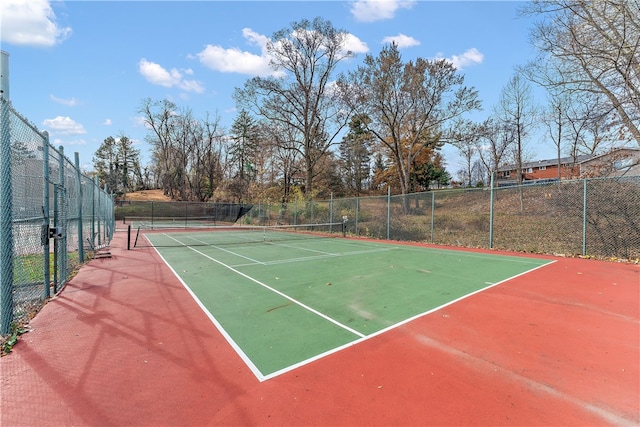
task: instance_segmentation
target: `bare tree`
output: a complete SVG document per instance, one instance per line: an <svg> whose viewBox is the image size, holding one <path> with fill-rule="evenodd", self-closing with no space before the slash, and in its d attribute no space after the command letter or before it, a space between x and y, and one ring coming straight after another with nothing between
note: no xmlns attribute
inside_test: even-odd
<svg viewBox="0 0 640 427"><path fill-rule="evenodd" d="M528 79L546 89L548 95L547 100L547 106L541 117L541 122L546 125L548 134L556 148L557 158L559 165L563 154L573 157L575 163L580 154L592 154L609 145L612 141L623 139L619 137L620 126L612 126L612 117L617 117L617 113L603 94L596 91L581 90L580 86L565 84L580 78L575 76L575 70L568 68L567 64L552 56L549 61L542 61L538 58L518 70ZM558 179L561 179L561 169L558 167Z"/></svg>
<svg viewBox="0 0 640 427"><path fill-rule="evenodd" d="M562 176L561 167L561 163L563 142L566 138L567 116L566 111L569 106L571 101L568 92L549 91L547 101L547 108L542 112L541 119L547 129L547 133L556 147L557 161L558 166L557 171L557 180L560 181Z"/></svg>
<svg viewBox="0 0 640 427"><path fill-rule="evenodd" d="M482 126L469 120L457 120L448 136L451 144L457 148L463 159L465 167L461 174L464 181L469 188L473 185L473 169L478 151L478 142L482 135Z"/></svg>
<svg viewBox="0 0 640 427"><path fill-rule="evenodd" d="M514 133L513 129L494 118L489 118L482 123L480 127L480 135L476 142L478 156L486 172L486 177L489 183L491 180L491 176L495 173L502 162L514 140Z"/></svg>
<svg viewBox="0 0 640 427"><path fill-rule="evenodd" d="M516 180L518 184L522 184L523 179L522 166L524 160L525 148L525 144L529 135L535 126L538 114L532 95L530 84L517 73L516 73L502 90L496 111L496 115L503 126L512 129L514 137L513 153L516 166Z"/></svg>
<svg viewBox="0 0 640 427"><path fill-rule="evenodd" d="M611 132L611 126L610 117L614 112L610 106L603 102L601 94L590 92L580 92L574 94L576 99L567 106L565 113L568 126L567 134L569 145L567 153L576 158L579 154L595 154L611 148L613 144L625 138L617 132Z"/></svg>
<svg viewBox="0 0 640 427"><path fill-rule="evenodd" d="M219 125L219 119L216 115L213 121L208 117L203 121L194 118L190 110L179 110L175 104L169 101L156 101L145 99L140 110L150 131L146 138L153 148L153 160L158 176L159 183L165 194L174 199L206 201L211 197L227 162L221 157L225 154L221 143L223 130Z"/></svg>
<svg viewBox="0 0 640 427"><path fill-rule="evenodd" d="M171 148L172 144L171 135L172 118L176 113L177 107L175 103L167 100L159 101L155 101L150 98L146 98L142 102L139 112L143 114L145 122L151 132L145 137L149 143L153 148L153 160L156 166L157 177L165 195L174 198L174 190L171 177L172 151Z"/></svg>
<svg viewBox="0 0 640 427"><path fill-rule="evenodd" d="M192 152L193 198L199 201L207 201L213 197L215 189L221 184L227 164L225 158L226 154L224 140L224 134L225 130L220 124L220 117L216 114L213 118L207 113L206 118L197 124L195 136L195 145Z"/></svg>
<svg viewBox="0 0 640 427"><path fill-rule="evenodd" d="M330 22L317 17L313 21L304 20L292 24L291 28L286 28L276 32L267 44L266 49L271 58L271 65L274 71L282 75L275 77L255 77L247 81L242 89L237 88L233 96L239 105L268 121L274 126L284 127L296 133L294 143L290 148L299 152L305 163L305 195L310 196L313 190L314 167L329 151L337 136L347 123L349 115L341 105L339 95L332 84L331 78L339 62L354 55L350 51L344 49L347 35L345 31L335 29Z"/></svg>
<svg viewBox="0 0 640 427"><path fill-rule="evenodd" d="M295 177L301 170L299 166L301 157L298 150L295 149L296 142L295 137L297 133L296 130L286 126L272 126L262 123L261 130L261 137L264 139L260 145L264 148L269 147L269 156L267 174L268 178L267 185L273 187L282 185L281 199L282 203L288 202L290 198L292 188L294 184Z"/></svg>
<svg viewBox="0 0 640 427"><path fill-rule="evenodd" d="M350 73L348 79L342 79L340 83L344 88L343 93L348 93L351 104L356 111L369 117L371 121L366 128L375 137L385 154L395 165L402 194L408 194L411 187L411 170L415 158L424 148L433 148L440 143L440 137L452 120L470 111L481 108L476 89L464 86L464 78L451 63L445 60L430 60L419 58L404 64L396 44L392 44L383 48L378 57L367 55L362 66ZM402 205L406 212L409 208L408 201Z"/></svg>
<svg viewBox="0 0 640 427"><path fill-rule="evenodd" d="M552 83L568 89L599 94L608 100L609 108L616 113L610 124L622 128L640 145L640 40L640 0L609 0L593 1L571 0L534 0L523 8L523 13L535 16L539 18L531 33L533 42L542 54L536 62L558 61L563 72L559 74L560 78Z"/></svg>

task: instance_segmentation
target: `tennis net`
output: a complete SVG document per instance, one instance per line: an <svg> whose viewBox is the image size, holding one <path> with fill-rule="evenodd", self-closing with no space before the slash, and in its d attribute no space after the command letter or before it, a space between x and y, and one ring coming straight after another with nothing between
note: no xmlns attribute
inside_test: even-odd
<svg viewBox="0 0 640 427"><path fill-rule="evenodd" d="M265 226L240 225L226 226L214 226L200 229L178 230L146 229L138 226L135 233L131 233L129 247L133 248L150 247L213 246L250 244L259 243L272 243L280 241L286 241L306 239L320 239L344 237L346 232L345 223L322 223L318 224L279 225Z"/></svg>
<svg viewBox="0 0 640 427"><path fill-rule="evenodd" d="M154 230L186 229L193 228L209 228L219 226L228 226L232 225L232 222L224 222L210 216L202 217L167 217L151 216L147 217L141 216L128 216L126 219L126 223L130 225L133 229Z"/></svg>

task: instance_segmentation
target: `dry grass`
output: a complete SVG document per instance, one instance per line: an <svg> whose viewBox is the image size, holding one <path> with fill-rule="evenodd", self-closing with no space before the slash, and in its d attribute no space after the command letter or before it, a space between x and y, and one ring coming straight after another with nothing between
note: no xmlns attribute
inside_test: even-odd
<svg viewBox="0 0 640 427"><path fill-rule="evenodd" d="M164 195L162 190L157 189L155 190L146 190L135 192L125 194L120 200L141 201L172 201L168 196Z"/></svg>
<svg viewBox="0 0 640 427"><path fill-rule="evenodd" d="M638 197L638 185L635 181L629 182L589 181L587 215L585 222L583 198L584 182L524 187L521 195L517 188L500 189L495 193L492 248L526 252L640 260L640 224L637 212L640 201ZM361 198L356 205L356 199L333 200L334 220L346 215L349 219L347 231L364 237L387 238L387 232L391 240L424 241L439 244L470 247L490 247L490 192L485 190L459 190L408 195L406 209L402 209L402 197L393 196L389 207L387 196ZM280 212L282 223L326 222L330 219L329 201L319 201L307 206L297 206L283 211L281 206L267 208L269 217ZM152 190L127 195L127 200L146 201L167 201L160 190ZM140 211L143 207L130 206L126 212L122 206L119 210L120 215L151 215ZM172 216L156 207L154 214L161 216ZM586 246L582 238L586 230ZM387 228L387 216L392 220ZM434 206L433 218L430 212Z"/></svg>

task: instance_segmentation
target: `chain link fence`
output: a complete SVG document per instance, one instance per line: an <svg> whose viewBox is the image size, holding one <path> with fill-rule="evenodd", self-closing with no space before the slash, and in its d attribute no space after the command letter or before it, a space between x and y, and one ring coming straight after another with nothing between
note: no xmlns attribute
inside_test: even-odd
<svg viewBox="0 0 640 427"><path fill-rule="evenodd" d="M7 100L1 98L0 146L0 333L7 335L15 325L28 321L40 308L47 298L60 291L74 270L93 252L110 241L114 231L114 209L113 200L107 190L100 189L97 181L80 173L78 154L73 163L65 156L62 147L56 149L48 143L48 133L38 131L36 127L14 110Z"/></svg>
<svg viewBox="0 0 640 427"><path fill-rule="evenodd" d="M496 188L441 190L406 195L347 198L289 203L255 203L251 205L186 202L122 202L116 209L116 218L130 223L143 222L147 228L212 226L232 224L238 217L241 224L266 226L277 225L336 224L335 232L342 232L341 224L346 217L346 230L349 235L379 239L422 242L444 245L572 256L578 255L606 258L640 259L640 175L631 177L599 178Z"/></svg>
<svg viewBox="0 0 640 427"><path fill-rule="evenodd" d="M538 185L526 185L501 188L442 190L398 196L359 197L284 204L254 204L253 208L243 219L243 223L265 225L340 222L347 216L347 231L350 235L370 238L422 242L445 245L572 256L578 255L606 258L640 259L640 176L633 177L588 179Z"/></svg>

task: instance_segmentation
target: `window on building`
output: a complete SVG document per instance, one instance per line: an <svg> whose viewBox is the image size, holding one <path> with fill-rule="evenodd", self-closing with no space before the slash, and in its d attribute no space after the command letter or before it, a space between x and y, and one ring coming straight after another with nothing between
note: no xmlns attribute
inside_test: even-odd
<svg viewBox="0 0 640 427"><path fill-rule="evenodd" d="M540 165L539 170L546 170L546 166L541 166Z"/></svg>

